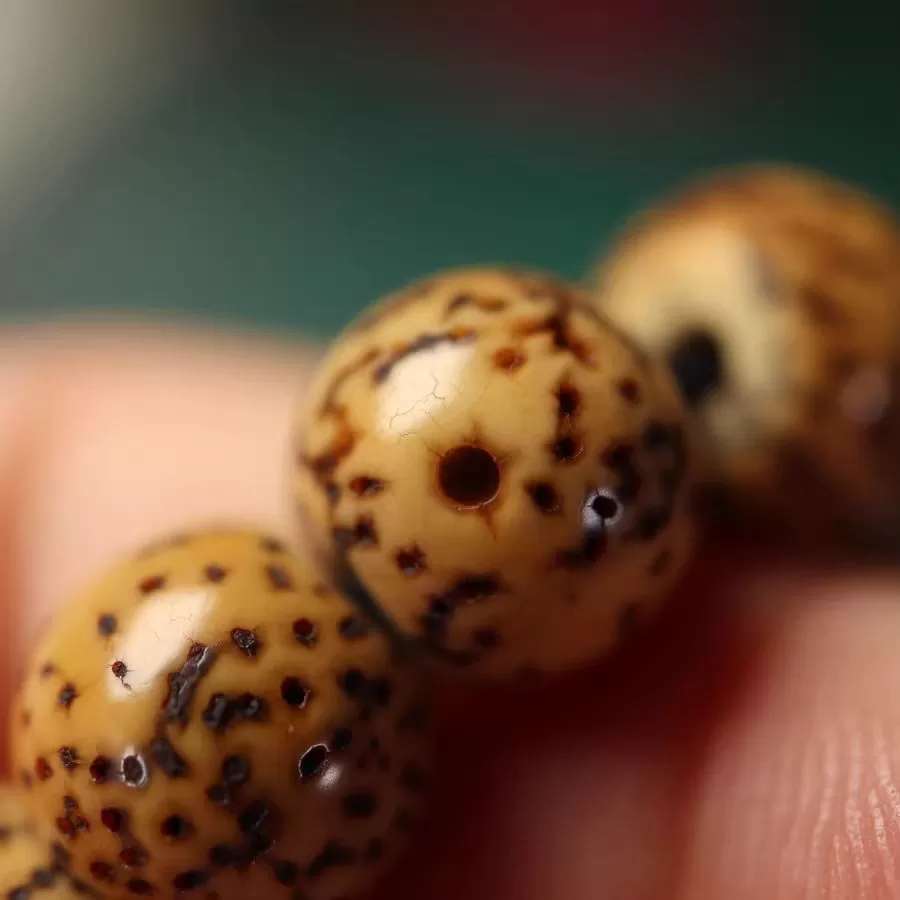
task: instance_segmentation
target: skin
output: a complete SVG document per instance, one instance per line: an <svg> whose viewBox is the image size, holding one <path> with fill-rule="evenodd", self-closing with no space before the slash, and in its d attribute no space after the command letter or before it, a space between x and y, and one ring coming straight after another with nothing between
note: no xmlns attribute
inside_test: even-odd
<svg viewBox="0 0 900 900"><path fill-rule="evenodd" d="M792 563L751 548L708 546L661 620L606 664L545 685L479 691L478 697L448 690L444 700L435 810L411 857L379 891L378 898L566 900L687 900L900 897L900 720L894 690L900 682L900 577L888 571L857 571L820 562ZM116 328L48 330L0 332L0 592L5 648L0 697L8 705L22 657L47 615L90 575L134 545L186 523L232 519L290 533L289 438L294 407L309 373L314 350L241 337Z"/></svg>

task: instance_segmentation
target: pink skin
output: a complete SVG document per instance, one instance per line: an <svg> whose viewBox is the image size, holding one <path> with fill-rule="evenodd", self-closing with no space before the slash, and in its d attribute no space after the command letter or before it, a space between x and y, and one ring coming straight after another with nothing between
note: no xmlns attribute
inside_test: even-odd
<svg viewBox="0 0 900 900"><path fill-rule="evenodd" d="M900 897L900 578L895 574L792 566L745 551L708 548L661 622L609 663L548 685L445 697L435 813L410 856L377 897L484 900L669 900L772 900ZM291 416L314 357L309 348L271 344L263 340L136 329L9 330L0 336L0 585L3 633L19 635L3 657L2 696L8 702L25 649L56 604L97 569L136 544L186 524L226 518L290 533L290 502L285 489Z"/></svg>

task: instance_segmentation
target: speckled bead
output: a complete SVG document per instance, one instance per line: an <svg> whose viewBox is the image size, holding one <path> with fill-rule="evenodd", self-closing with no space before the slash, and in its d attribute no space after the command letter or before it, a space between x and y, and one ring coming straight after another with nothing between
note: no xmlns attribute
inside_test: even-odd
<svg viewBox="0 0 900 900"><path fill-rule="evenodd" d="M87 893L87 888L69 878L63 871L64 860L54 855L48 843L37 836L33 822L27 812L22 791L8 784L0 784L0 896L10 900L72 900Z"/></svg>
<svg viewBox="0 0 900 900"><path fill-rule="evenodd" d="M309 539L330 562L345 590L400 641L451 669L487 679L568 669L597 660L666 596L688 555L692 535L687 500L691 478L690 441L682 428L683 410L671 377L591 308L588 295L547 275L510 270L470 269L448 272L413 285L378 304L340 336L318 372L299 429L296 497Z"/></svg>
<svg viewBox="0 0 900 900"><path fill-rule="evenodd" d="M60 613L33 655L13 718L13 760L31 812L73 874L108 898L198 896L234 900L270 894L300 900L333 900L366 888L396 853L420 809L430 769L427 679L396 664L388 642L327 586L309 563L289 555L278 541L249 532L224 530L191 534L158 545L112 569Z"/></svg>
<svg viewBox="0 0 900 900"><path fill-rule="evenodd" d="M635 220L599 269L598 294L601 310L655 355L669 360L700 425L707 488L734 512L803 538L857 535L900 542L896 510L900 478L897 405L900 394L900 236L893 217L868 196L815 173L774 166L727 171L704 179Z"/></svg>

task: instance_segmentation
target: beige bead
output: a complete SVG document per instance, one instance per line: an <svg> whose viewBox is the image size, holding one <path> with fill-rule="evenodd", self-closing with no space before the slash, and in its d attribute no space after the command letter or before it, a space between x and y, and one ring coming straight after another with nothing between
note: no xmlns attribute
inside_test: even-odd
<svg viewBox="0 0 900 900"><path fill-rule="evenodd" d="M896 533L898 486L898 399L900 395L900 234L891 215L867 195L815 173L775 166L729 171L704 179L634 220L598 270L598 307L656 356L670 360L698 419L705 485L748 521L806 539L855 534L873 539Z"/></svg>
<svg viewBox="0 0 900 900"><path fill-rule="evenodd" d="M25 806L23 792L7 784L0 784L0 896L12 900L72 900L79 895L75 885L60 869L59 860L55 860L48 843L40 839Z"/></svg>
<svg viewBox="0 0 900 900"><path fill-rule="evenodd" d="M424 677L395 664L388 643L325 585L310 564L288 555L277 541L249 532L223 530L184 535L122 562L61 611L33 655L13 720L15 768L26 785L29 808L50 839L69 855L72 872L108 898L171 897L193 891L227 900L292 889L309 900L347 895L368 886L399 848L418 811L430 766L427 691Z"/></svg>
<svg viewBox="0 0 900 900"><path fill-rule="evenodd" d="M547 275L507 270L469 269L448 272L414 285L380 303L342 334L319 370L300 426L296 495L310 539L331 562L348 590L403 642L476 677L505 678L527 670L559 671L592 662L610 650L622 630L660 605L685 562L692 539L687 500L690 481L689 449L678 392L665 369L649 360L590 307L589 296Z"/></svg>

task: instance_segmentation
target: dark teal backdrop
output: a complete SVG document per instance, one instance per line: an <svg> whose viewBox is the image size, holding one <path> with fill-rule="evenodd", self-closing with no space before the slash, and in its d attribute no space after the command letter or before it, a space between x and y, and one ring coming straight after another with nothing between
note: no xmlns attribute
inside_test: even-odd
<svg viewBox="0 0 900 900"><path fill-rule="evenodd" d="M419 60L411 64L355 35L324 25L288 42L271 41L263 53L241 55L207 83L193 87L104 154L52 206L39 211L0 253L3 310L10 316L47 316L89 310L158 311L330 335L374 296L436 268L472 262L506 261L531 264L577 277L626 215L681 179L709 166L746 160L783 159L818 166L900 203L900 112L896 30L873 21L850 25L821 13L788 37L799 44L761 46L737 74L697 96L641 103L636 111L591 105L581 96L557 104L549 97L511 99L486 83L482 90L459 92Z"/></svg>

